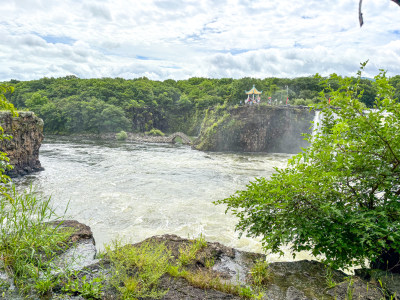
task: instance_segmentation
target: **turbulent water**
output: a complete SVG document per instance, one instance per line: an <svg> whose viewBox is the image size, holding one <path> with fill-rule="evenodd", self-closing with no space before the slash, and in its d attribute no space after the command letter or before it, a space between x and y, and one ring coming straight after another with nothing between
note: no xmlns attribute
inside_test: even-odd
<svg viewBox="0 0 400 300"><path fill-rule="evenodd" d="M19 189L27 189L31 184L41 196L51 197L58 214L62 214L68 206L67 217L85 223L92 228L98 249L102 249L105 244L118 237L128 242L137 242L151 236L166 233L175 234L185 237L196 237L202 233L208 241L216 241L242 250L261 252L260 243L256 240L243 237L239 239L234 229L237 219L233 216L225 213L225 207L221 205L214 205L213 201L227 197L256 177L271 176L274 167L284 167L290 156L285 154L248 154L226 153L207 153L194 150L188 146L165 144L143 144L111 142L54 137L47 137L40 149L40 161L45 170L16 180Z"/></svg>

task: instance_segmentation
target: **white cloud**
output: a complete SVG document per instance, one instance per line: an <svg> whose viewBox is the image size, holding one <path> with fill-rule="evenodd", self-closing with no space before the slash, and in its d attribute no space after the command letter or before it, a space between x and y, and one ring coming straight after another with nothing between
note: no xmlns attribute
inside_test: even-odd
<svg viewBox="0 0 400 300"><path fill-rule="evenodd" d="M68 0L62 1L40 0L15 0L6 2L2 8L2 18L0 22L0 80L17 79L25 80L51 76L57 77L72 74L85 78L96 77L121 77L130 78L144 76L159 80L170 78L179 79L195 76L214 77L291 77L312 75L317 72L326 75L333 72L343 75L355 75L360 62L370 59L365 75L374 76L380 68L388 70L389 75L400 74L400 7L388 0L371 0L363 2L364 25L360 30L358 22L358 1L350 0L327 1L315 0L292 1L288 0L201 0L151 0L147 1L129 0Z"/></svg>

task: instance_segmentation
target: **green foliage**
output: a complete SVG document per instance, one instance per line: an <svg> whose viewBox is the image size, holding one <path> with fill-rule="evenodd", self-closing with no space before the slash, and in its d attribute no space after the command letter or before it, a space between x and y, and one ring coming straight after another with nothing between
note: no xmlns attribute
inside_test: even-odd
<svg viewBox="0 0 400 300"><path fill-rule="evenodd" d="M153 128L149 131L145 132L145 134L153 136L163 136L165 135L162 131L158 129Z"/></svg>
<svg viewBox="0 0 400 300"><path fill-rule="evenodd" d="M227 108L227 101L222 105L217 105L216 107L207 110L204 117L202 122L200 135L202 136L201 140L198 145L198 149L208 150L209 145L213 143L212 141L215 137L215 134L217 131L217 129L221 129L223 126L230 127L240 126L241 125L233 120L226 124L224 123L231 117L230 112ZM218 130L220 132L222 130Z"/></svg>
<svg viewBox="0 0 400 300"><path fill-rule="evenodd" d="M270 280L271 275L269 269L268 271L268 266L269 266L268 262L262 259L260 259L253 265L249 273L250 273L250 278L252 283L256 286L261 286L267 284Z"/></svg>
<svg viewBox="0 0 400 300"><path fill-rule="evenodd" d="M293 105L310 106L308 105L316 104L312 101L314 100L309 99L305 99L299 98L301 99L294 99L293 101Z"/></svg>
<svg viewBox="0 0 400 300"><path fill-rule="evenodd" d="M181 265L184 266L190 264L192 260L194 260L198 251L207 246L207 243L202 235L200 237L196 239L190 244L179 248L179 257L178 259Z"/></svg>
<svg viewBox="0 0 400 300"><path fill-rule="evenodd" d="M289 245L293 252L305 250L311 251L313 255L320 257L332 266L345 268L371 261L377 260L384 249L400 250L400 105L394 98L394 88L389 84L384 72L380 73L371 84L378 91L373 110L365 110L365 104L360 101L364 92L360 89L361 71L356 82L349 78L343 78L333 75L325 81L335 109L329 108L324 100L318 107L322 110L323 117L319 131L312 136L306 136L311 146L292 158L285 169L277 169L270 179L259 178L249 183L246 190L240 191L226 199L217 202L227 204L227 209L240 218L236 228L250 236L261 236L264 248L273 252L282 252L282 245ZM332 80L339 83L338 90L333 90L329 84Z"/></svg>
<svg viewBox="0 0 400 300"><path fill-rule="evenodd" d="M100 132L114 132L119 131L124 129L128 129L130 124L129 120L125 117L125 114L122 108L111 105L109 105L103 109L100 115L101 117L101 123L99 127Z"/></svg>
<svg viewBox="0 0 400 300"><path fill-rule="evenodd" d="M68 76L60 78L45 78L29 81L19 81L13 80L9 82L9 87L0 90L2 96L7 95L12 103L21 109L27 109L32 110L44 120L44 133L115 132L122 130L131 130L139 132L144 132L156 127L164 132L182 131L190 135L198 135L199 116L203 115L205 110L225 102L230 106L237 105L246 98L244 91L250 89L254 83L258 90L262 90L261 103L266 103L269 96L284 104L288 95L290 100L295 99L306 99L315 103L321 88L320 84L325 78L313 77L301 77L292 79L282 78L271 78L259 79L246 77L241 79L224 78L220 79L198 78L197 77L179 81L169 80L162 82L149 80L145 77L127 80L121 78L81 79L74 76ZM360 100L368 106L372 106L377 92L369 79L361 79L360 83L365 91ZM400 83L396 76L391 79L396 90L396 96L400 95ZM329 84L333 89L338 86L336 79L330 79ZM11 94L11 89L15 87L15 92ZM326 101L330 95L326 94Z"/></svg>
<svg viewBox="0 0 400 300"><path fill-rule="evenodd" d="M208 270L193 270L188 265L193 262L198 252L203 248L207 247L207 243L202 235L197 238L188 242L190 243L180 248L178 257L173 257L170 250L162 243L144 242L137 245L131 245L123 246L119 241L115 241L111 244L105 246L105 252L102 256L109 262L112 268L108 282L119 292L119 296L123 299L138 299L149 297L153 299L161 298L166 294L167 290L160 290L159 284L159 280L165 273L175 278L182 278L189 282L192 286L204 289L214 289L223 292L239 296L246 299L262 299L263 294L254 292L252 286L235 284L221 278L209 269L214 263L214 259L209 258Z"/></svg>
<svg viewBox="0 0 400 300"><path fill-rule="evenodd" d="M353 278L350 277L346 280L348 280L348 284L347 288L346 297L347 300L352 300L353 298L354 289L353 288L354 283Z"/></svg>
<svg viewBox="0 0 400 300"><path fill-rule="evenodd" d="M85 275L80 278L76 274L72 277L68 277L66 282L64 284L63 282L62 291L65 293L72 295L79 295L86 299L101 299L101 295L103 287L101 278L94 278L89 281Z"/></svg>
<svg viewBox="0 0 400 300"><path fill-rule="evenodd" d="M7 186L10 182L10 178L4 174L4 172L11 169L11 167L8 163L9 160L5 152L0 151L0 197L8 197L8 186ZM19 116L12 104L8 102L4 94L7 93L12 93L15 89L11 86L0 84L0 110L7 110L12 112L13 116ZM12 138L11 136L5 135L2 127L0 125L0 144L4 140L8 140Z"/></svg>
<svg viewBox="0 0 400 300"><path fill-rule="evenodd" d="M14 88L15 87L4 84L0 84L0 110L7 110L12 112L14 116L17 116L18 115L16 111L15 110L14 105L8 102L5 95L7 93L12 93L14 92Z"/></svg>
<svg viewBox="0 0 400 300"><path fill-rule="evenodd" d="M34 292L39 295L49 294L59 281L50 272L53 266L52 261L60 251L65 250L67 246L66 241L73 231L60 228L61 223L56 226L46 223L57 218L50 204L50 198L46 200L38 199L33 192L17 193L15 187L8 176L4 175L8 160L5 153L0 152L0 160L1 164L0 171L0 254L0 269L11 277L21 293L29 293ZM14 116L18 116L12 104L8 103L3 93L14 91L12 87L0 85L0 108L10 110ZM39 105L47 102L47 98L43 98L38 94L34 94L30 100L32 105ZM5 135L0 126L0 141L11 137Z"/></svg>
<svg viewBox="0 0 400 300"><path fill-rule="evenodd" d="M116 134L116 139L120 141L124 141L128 138L128 134L124 131L120 131L120 132Z"/></svg>
<svg viewBox="0 0 400 300"><path fill-rule="evenodd" d="M58 251L65 249L66 245L65 242L70 235L72 231L63 229L58 226L52 226L45 223L45 222L55 218L55 214L50 204L50 199L44 200L39 199L31 192L22 194L18 194L14 187L10 190L9 197L1 197L0 208L0 253L2 259L4 271L13 277L16 284L22 291L30 291L32 285L40 293L44 293L53 287L51 278L47 275L42 277L40 274L47 274L52 266L51 260L56 256Z"/></svg>
<svg viewBox="0 0 400 300"><path fill-rule="evenodd" d="M213 258L206 258L205 261L205 267L209 269L211 269L215 264L215 259Z"/></svg>
<svg viewBox="0 0 400 300"><path fill-rule="evenodd" d="M334 280L333 278L332 269L330 268L327 269L326 278L326 284L328 288L332 288L336 286L337 284Z"/></svg>
<svg viewBox="0 0 400 300"><path fill-rule="evenodd" d="M57 277L51 275L49 271L37 279L36 280L34 284L34 288L37 294L42 295L50 294L55 286L59 283L59 281Z"/></svg>
<svg viewBox="0 0 400 300"><path fill-rule="evenodd" d="M147 242L142 243L139 247L130 247L128 246L122 247L119 242L115 242L105 247L108 257L113 264L112 277L110 284L116 288L121 294L124 299L134 299L142 297L149 297L157 299L162 297L166 291L159 291L158 286L160 277L167 272L171 255L168 249L162 244L155 245Z"/></svg>

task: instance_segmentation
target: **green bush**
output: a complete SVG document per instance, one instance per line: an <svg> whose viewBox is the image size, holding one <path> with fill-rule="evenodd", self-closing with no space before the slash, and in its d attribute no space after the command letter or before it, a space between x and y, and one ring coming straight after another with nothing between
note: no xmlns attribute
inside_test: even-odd
<svg viewBox="0 0 400 300"><path fill-rule="evenodd" d="M149 131L145 132L146 135L157 136L163 136L165 135L162 131L158 129L153 128Z"/></svg>
<svg viewBox="0 0 400 300"><path fill-rule="evenodd" d="M217 202L226 204L233 214L239 217L238 230L254 237L261 236L264 248L273 252L282 252L283 245L289 245L293 252L305 250L311 251L313 255L320 257L332 266L345 268L378 260L383 252L390 250L400 253L400 105L394 97L394 89L389 83L384 72L380 73L372 84L378 91L373 110L365 110L365 105L360 100L363 93L359 86L362 72L358 72L358 81L333 75L328 80L335 80L341 84L337 90L329 89L327 80L326 86L331 98L331 105L338 109L331 109L324 100L317 108L322 110L323 118L320 131L311 136L307 136L310 146L290 160L286 169L278 169L269 179L261 178L249 183L246 190L240 191L228 198Z"/></svg>
<svg viewBox="0 0 400 300"><path fill-rule="evenodd" d="M300 106L304 106L306 105L306 101L303 99L294 99L294 105Z"/></svg>
<svg viewBox="0 0 400 300"><path fill-rule="evenodd" d="M128 138L128 134L124 131L120 131L120 132L116 134L116 139L120 141L124 141Z"/></svg>

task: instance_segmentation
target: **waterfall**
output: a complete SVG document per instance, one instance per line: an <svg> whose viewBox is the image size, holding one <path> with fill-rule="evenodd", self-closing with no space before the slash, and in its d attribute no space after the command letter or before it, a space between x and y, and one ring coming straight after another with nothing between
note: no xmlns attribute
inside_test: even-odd
<svg viewBox="0 0 400 300"><path fill-rule="evenodd" d="M323 113L321 111L317 110L316 109L313 121L312 136L312 138L320 131L321 127L321 123L323 115Z"/></svg>

